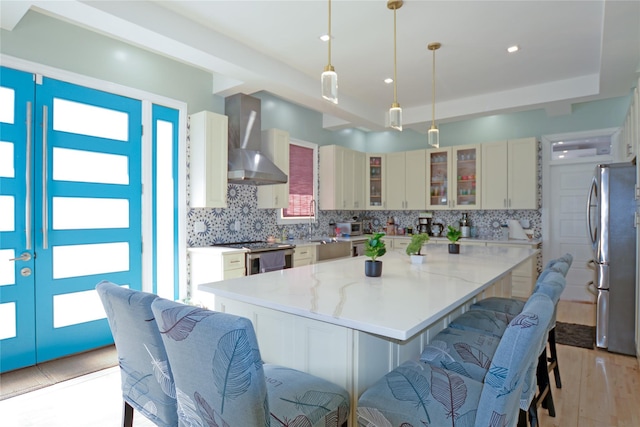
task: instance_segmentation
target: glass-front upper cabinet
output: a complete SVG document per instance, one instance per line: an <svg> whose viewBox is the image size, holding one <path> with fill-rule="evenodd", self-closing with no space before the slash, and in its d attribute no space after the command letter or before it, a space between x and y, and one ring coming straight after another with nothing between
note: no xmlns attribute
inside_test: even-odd
<svg viewBox="0 0 640 427"><path fill-rule="evenodd" d="M427 167L427 178L430 195L427 209L440 210L461 208L468 209L480 209L480 156L481 151L479 145L467 145L428 150Z"/></svg>
<svg viewBox="0 0 640 427"><path fill-rule="evenodd" d="M455 190L452 194L454 199L454 207L469 209L479 209L481 199L480 195L481 187L480 182L481 149L477 144L470 146L466 146L452 147L453 173L453 179L455 182Z"/></svg>
<svg viewBox="0 0 640 427"><path fill-rule="evenodd" d="M380 210L384 208L385 203L385 175L386 161L384 154L367 154L366 163L366 208Z"/></svg>
<svg viewBox="0 0 640 427"><path fill-rule="evenodd" d="M450 168L451 148L444 148L436 150L428 150L427 159L427 176L429 192L429 196L427 202L427 209L450 209L450 200L449 196Z"/></svg>

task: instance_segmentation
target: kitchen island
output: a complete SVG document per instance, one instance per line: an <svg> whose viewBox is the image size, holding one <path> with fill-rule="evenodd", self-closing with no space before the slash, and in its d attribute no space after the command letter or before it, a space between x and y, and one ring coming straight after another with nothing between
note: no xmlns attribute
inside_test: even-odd
<svg viewBox="0 0 640 427"><path fill-rule="evenodd" d="M364 276L364 257L357 257L200 285L200 291L215 294L215 310L244 316L252 320L258 337L262 358L267 363L275 363L302 370L342 385L350 392L352 408L351 426L355 426L355 409L359 395L382 376L406 360L417 359L429 339L446 327L451 319L464 312L474 301L490 296L511 296L511 271L537 254L537 250L525 248L463 246L460 255L448 255L446 245L428 245L424 251L428 259L425 264L414 265L406 255L390 252L379 260L384 262L382 277L372 278Z"/></svg>

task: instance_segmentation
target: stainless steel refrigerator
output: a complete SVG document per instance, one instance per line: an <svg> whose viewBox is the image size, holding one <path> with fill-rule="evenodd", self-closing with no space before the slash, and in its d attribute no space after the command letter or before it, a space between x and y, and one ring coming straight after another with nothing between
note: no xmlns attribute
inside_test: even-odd
<svg viewBox="0 0 640 427"><path fill-rule="evenodd" d="M592 243L594 257L593 262L596 272L595 285L597 292L597 308L596 345L601 348L606 348L612 352L635 355L635 300L636 243L635 214L636 204L634 191L635 185L635 166L630 163L597 165L587 202L587 215L588 233Z"/></svg>

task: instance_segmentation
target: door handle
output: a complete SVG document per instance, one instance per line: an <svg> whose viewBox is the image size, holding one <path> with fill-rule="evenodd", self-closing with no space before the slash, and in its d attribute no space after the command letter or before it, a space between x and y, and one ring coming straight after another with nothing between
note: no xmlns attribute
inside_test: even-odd
<svg viewBox="0 0 640 427"><path fill-rule="evenodd" d="M42 243L43 249L48 249L48 199L47 190L48 160L47 151L48 113L48 108L45 104L43 107L43 121L42 125L43 129L43 135L42 139L43 143L42 154L42 224L42 234L43 232Z"/></svg>
<svg viewBox="0 0 640 427"><path fill-rule="evenodd" d="M32 147L32 133L31 129L32 121L32 106L30 101L27 102L26 121L26 169L25 180L26 184L25 201L25 215L26 241L25 248L30 251L31 247L31 211L32 207L31 202L31 173L32 175L31 167L32 157L31 153Z"/></svg>
<svg viewBox="0 0 640 427"><path fill-rule="evenodd" d="M11 261L26 261L24 262L31 260L31 254L27 252L25 252L20 255L21 256L14 258L8 260Z"/></svg>

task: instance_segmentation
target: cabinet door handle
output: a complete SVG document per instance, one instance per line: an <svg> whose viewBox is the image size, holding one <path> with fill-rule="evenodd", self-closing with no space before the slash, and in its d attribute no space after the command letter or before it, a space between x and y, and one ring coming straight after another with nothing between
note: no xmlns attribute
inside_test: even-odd
<svg viewBox="0 0 640 427"><path fill-rule="evenodd" d="M237 260L231 260L230 263L231 264L239 263L241 261Z"/></svg>
<svg viewBox="0 0 640 427"><path fill-rule="evenodd" d="M503 199L503 207L505 207L506 209L507 205L507 199L505 199L507 198Z"/></svg>

